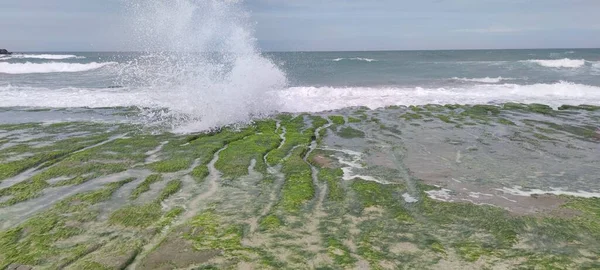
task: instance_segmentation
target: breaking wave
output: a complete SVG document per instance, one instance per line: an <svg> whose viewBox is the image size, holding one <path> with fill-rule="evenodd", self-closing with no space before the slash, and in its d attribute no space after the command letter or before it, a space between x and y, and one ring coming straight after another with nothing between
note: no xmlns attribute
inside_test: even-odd
<svg viewBox="0 0 600 270"><path fill-rule="evenodd" d="M470 82L489 83L498 83L502 81L509 80L515 80L512 78L505 78L501 77L493 78L488 77L482 78L462 78L454 77L451 79L457 81Z"/></svg>
<svg viewBox="0 0 600 270"><path fill-rule="evenodd" d="M40 63L33 63L29 62L23 63L12 63L2 62L0 65L0 73L9 74L25 74L40 73L77 72L89 71L101 68L108 65L117 64L114 62L106 62L100 63L94 62L82 64L78 63L64 63L60 62Z"/></svg>
<svg viewBox="0 0 600 270"><path fill-rule="evenodd" d="M510 102L541 103L557 107L564 104L578 105L583 104L600 105L600 87L564 82L552 84L537 84L527 85L505 84L476 85L467 87L425 88L391 88L355 87L344 88L324 87L292 87L263 93L268 100L279 104L279 112L316 112L356 106L365 106L373 109L393 105L456 104L481 104ZM190 103L185 101L179 103L175 102L189 97L179 92L154 92L143 89L124 88L116 89L88 89L74 88L52 89L9 86L0 87L0 107L85 107L96 108L103 107L136 106L143 108L164 108L177 113L183 105L186 113ZM224 110L230 111L236 117L236 107L227 107L215 113L222 115ZM194 103L198 100L194 97L190 97ZM216 99L208 99L209 103ZM234 103L241 101L235 99Z"/></svg>
<svg viewBox="0 0 600 270"><path fill-rule="evenodd" d="M332 59L332 61L336 62L345 61L343 60L355 61L372 62L376 62L379 60L367 58L353 57L355 58L340 58Z"/></svg>
<svg viewBox="0 0 600 270"><path fill-rule="evenodd" d="M581 67L585 65L586 61L582 59L575 59L563 58L565 59L545 60L538 59L530 60L526 60L525 62L533 63L544 67L557 68L577 68Z"/></svg>
<svg viewBox="0 0 600 270"><path fill-rule="evenodd" d="M134 90L129 94L140 101L124 98L122 102L132 105L163 107L169 108L169 114L166 118L177 129L200 130L231 123L250 121L253 117L268 114L278 109L277 103L266 92L284 88L287 83L286 75L269 59L262 56L257 48L251 22L240 1L204 0L130 0L131 23L136 33L136 42L145 52L143 56L123 66L119 84Z"/></svg>

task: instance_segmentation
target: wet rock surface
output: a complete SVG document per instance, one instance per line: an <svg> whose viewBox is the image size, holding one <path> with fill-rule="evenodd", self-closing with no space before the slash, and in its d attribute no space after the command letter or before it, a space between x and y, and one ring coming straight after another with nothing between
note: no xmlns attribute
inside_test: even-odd
<svg viewBox="0 0 600 270"><path fill-rule="evenodd" d="M502 105L393 107L375 110L352 108L316 114L280 115L241 127L228 127L206 134L178 135L166 132L158 133L130 124L75 122L48 124L31 123L0 125L0 269L193 269L197 268L280 269L394 269L398 266L414 269L592 269L600 267L597 260L600 255L600 142L597 131L600 124L600 108L592 106L564 106L557 110L538 104L506 104Z"/></svg>

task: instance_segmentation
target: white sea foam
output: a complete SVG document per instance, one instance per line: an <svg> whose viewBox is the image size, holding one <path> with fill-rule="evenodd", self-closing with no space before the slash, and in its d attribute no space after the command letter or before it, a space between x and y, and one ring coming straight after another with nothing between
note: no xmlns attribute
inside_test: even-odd
<svg viewBox="0 0 600 270"><path fill-rule="evenodd" d="M429 195L429 197L435 200L443 201L448 202L453 202L451 192L452 194L452 190L446 189L442 189L438 190L433 190L425 191L425 193Z"/></svg>
<svg viewBox="0 0 600 270"><path fill-rule="evenodd" d="M372 88L294 87L271 91L264 94L270 102L277 104L278 111L295 112L314 112L338 109L355 106L365 106L374 109L392 105L458 104L480 104L510 102L541 103L557 107L564 104L576 105L583 104L600 105L600 87L563 82L552 84L535 84L531 85L499 84L479 85L457 88ZM22 106L43 107L96 107L135 106L155 108L167 108L172 111L185 113L191 110L187 107L195 105L199 112L213 108L218 111L212 116L225 115L228 123L236 122L239 111L235 103L241 100L223 101L224 108L214 108L218 105L206 104L220 99L211 98L204 102L198 102L196 97L186 92L172 91L168 88L156 89L135 88L103 89L86 89L72 88L54 89L8 86L0 86L0 107ZM258 84L252 88L260 88ZM273 110L273 105L267 105Z"/></svg>
<svg viewBox="0 0 600 270"><path fill-rule="evenodd" d="M500 189L496 189L508 194L519 196L544 195L543 194L561 195L565 195L577 197L592 198L600 198L600 192L578 191L569 191L559 188L551 188L551 190L539 190L541 189L523 190L521 186L516 186L512 188L507 188L507 187Z"/></svg>
<svg viewBox="0 0 600 270"><path fill-rule="evenodd" d="M534 63L541 66L545 67L556 68L577 68L581 67L585 65L586 61L582 59L575 59L563 58L565 59L543 60L539 59L527 60L524 62Z"/></svg>
<svg viewBox="0 0 600 270"><path fill-rule="evenodd" d="M10 58L17 59L42 59L53 60L74 59L85 59L85 57L83 56L72 55L52 54L14 54L10 56Z"/></svg>
<svg viewBox="0 0 600 270"><path fill-rule="evenodd" d="M332 60L332 61L337 62L345 60L356 61L372 62L376 62L379 60L367 58L353 57L355 58L337 58Z"/></svg>
<svg viewBox="0 0 600 270"><path fill-rule="evenodd" d="M591 69L595 76L596 75L600 72L600 61L596 62L592 62L592 64Z"/></svg>
<svg viewBox="0 0 600 270"><path fill-rule="evenodd" d="M360 87L344 88L322 87L292 87L276 93L284 110L291 112L313 112L337 109L354 106L366 106L372 109L393 105L456 104L480 104L510 102L541 103L557 107L563 104L600 104L600 87L564 82L552 84L536 84L528 85L506 84L484 84L465 87L425 88L418 87L414 88L378 88Z"/></svg>
<svg viewBox="0 0 600 270"><path fill-rule="evenodd" d="M509 80L515 80L512 78L505 78L501 77L493 78L488 77L482 78L464 78L454 77L451 79L458 81L471 82L490 83L498 83L502 81Z"/></svg>
<svg viewBox="0 0 600 270"><path fill-rule="evenodd" d="M413 197L409 194L408 193L404 193L402 196L405 202L409 203L413 203L418 202L418 199L417 199Z"/></svg>
<svg viewBox="0 0 600 270"><path fill-rule="evenodd" d="M44 73L69 72L80 72L94 70L108 65L115 64L114 62L108 62L100 63L94 62L82 64L78 63L65 63L61 62L39 63L33 63L29 62L23 63L14 63L0 62L0 73L9 74L21 74Z"/></svg>
<svg viewBox="0 0 600 270"><path fill-rule="evenodd" d="M129 0L132 24L136 31L136 43L149 53L123 67L121 80L118 84L134 89L130 95L142 98L140 102L170 108L166 120L173 124L177 130L199 130L231 123L249 121L254 116L266 114L278 110L277 103L270 99L269 91L283 88L287 82L285 74L271 61L261 55L257 47L248 13L243 10L241 1L204 0ZM136 103L135 99L125 99L125 103Z"/></svg>

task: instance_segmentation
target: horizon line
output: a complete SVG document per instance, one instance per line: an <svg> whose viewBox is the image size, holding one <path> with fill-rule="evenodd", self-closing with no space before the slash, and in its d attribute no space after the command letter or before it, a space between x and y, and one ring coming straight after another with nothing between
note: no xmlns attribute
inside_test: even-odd
<svg viewBox="0 0 600 270"><path fill-rule="evenodd" d="M576 49L581 50L600 49L600 47L547 47L545 48L481 48L459 49L385 49L363 50L257 50L261 53L291 53L293 52L304 53L323 52L321 53L334 52L345 52L349 53L354 52L400 52L423 51L489 51L512 50L561 50ZM76 52L85 53L105 53L128 52L145 52L142 50L104 50L92 51L80 50L82 51L75 50L71 51L57 50L50 50L46 51L40 50L29 50L25 51L12 51L12 53L33 53L38 52L51 53L49 52L58 53Z"/></svg>

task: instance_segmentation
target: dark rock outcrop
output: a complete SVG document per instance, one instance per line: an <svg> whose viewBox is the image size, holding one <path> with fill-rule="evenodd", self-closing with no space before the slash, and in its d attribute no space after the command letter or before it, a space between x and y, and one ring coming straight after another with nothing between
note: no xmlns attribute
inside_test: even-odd
<svg viewBox="0 0 600 270"><path fill-rule="evenodd" d="M5 49L0 49L0 55L8 55L12 54L12 53Z"/></svg>

